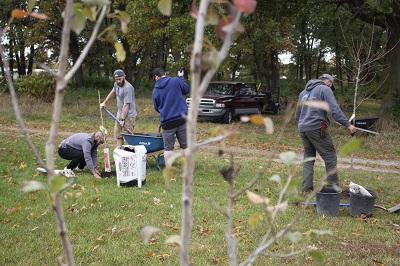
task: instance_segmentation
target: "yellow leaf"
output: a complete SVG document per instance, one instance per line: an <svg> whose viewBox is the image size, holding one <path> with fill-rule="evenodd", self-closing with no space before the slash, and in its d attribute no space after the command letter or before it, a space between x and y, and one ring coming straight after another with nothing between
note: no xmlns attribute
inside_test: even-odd
<svg viewBox="0 0 400 266"><path fill-rule="evenodd" d="M263 116L262 116L259 114L254 114L256 115L251 115L250 118L250 120L253 124L258 125L264 125L264 120Z"/></svg>
<svg viewBox="0 0 400 266"><path fill-rule="evenodd" d="M221 127L220 126L216 126L218 127L215 127L211 130L210 135L210 137L214 137L217 136L218 132L219 133Z"/></svg>
<svg viewBox="0 0 400 266"><path fill-rule="evenodd" d="M252 216L251 214L249 221L249 225L253 226L257 224L258 222L259 221L263 219L263 216L260 214L253 214Z"/></svg>
<svg viewBox="0 0 400 266"><path fill-rule="evenodd" d="M126 53L124 49L122 44L118 42L116 42L115 41L114 46L116 50L117 61L119 62L123 62L124 61L126 57Z"/></svg>
<svg viewBox="0 0 400 266"><path fill-rule="evenodd" d="M158 3L158 8L161 13L166 16L170 16L172 11L172 0L160 0Z"/></svg>

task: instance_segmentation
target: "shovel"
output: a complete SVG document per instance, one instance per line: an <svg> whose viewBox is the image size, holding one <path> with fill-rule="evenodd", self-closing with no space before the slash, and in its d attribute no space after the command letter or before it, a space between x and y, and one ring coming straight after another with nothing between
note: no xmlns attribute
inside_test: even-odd
<svg viewBox="0 0 400 266"><path fill-rule="evenodd" d="M102 108L113 118L113 119L119 123L120 123L120 120L115 116L105 107ZM124 125L123 127L131 134L134 135L133 131L129 129Z"/></svg>

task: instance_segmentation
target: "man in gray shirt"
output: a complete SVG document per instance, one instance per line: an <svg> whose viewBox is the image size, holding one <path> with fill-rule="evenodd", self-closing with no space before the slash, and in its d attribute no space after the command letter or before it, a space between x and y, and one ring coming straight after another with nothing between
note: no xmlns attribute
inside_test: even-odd
<svg viewBox="0 0 400 266"><path fill-rule="evenodd" d="M66 168L71 170L82 171L85 166L87 166L95 178L101 178L101 174L96 168L98 160L97 157L97 147L105 142L105 137L101 131L93 133L78 133L71 136L65 139L61 142L59 146L58 153L62 159L71 160L71 161ZM79 167L76 169L74 168Z"/></svg>
<svg viewBox="0 0 400 266"><path fill-rule="evenodd" d="M120 123L115 122L114 130L114 134L117 140L117 147L124 145L124 141L122 133L127 134L130 132L127 130L133 131L135 123L135 119L137 115L135 101L135 89L125 78L124 70L118 69L113 72L114 74L115 82L112 89L106 98L103 103L99 104L102 109L111 98L116 97L117 99L117 106L118 110L117 117Z"/></svg>
<svg viewBox="0 0 400 266"><path fill-rule="evenodd" d="M300 93L298 101L298 106L295 112L295 117L303 144L304 150L304 159L315 157L317 151L325 162L328 184L339 186L339 180L336 168L337 166L337 156L332 139L327 129L330 123L327 111L320 108L312 107L306 104L309 101L317 101L326 102L329 106L331 116L339 123L349 130L351 134L355 134L356 128L347 119L337 103L332 91L335 90L334 81L333 77L328 74L324 74L317 79L311 79L306 85L304 90ZM314 160L303 163L303 176L302 191L308 192L313 190Z"/></svg>

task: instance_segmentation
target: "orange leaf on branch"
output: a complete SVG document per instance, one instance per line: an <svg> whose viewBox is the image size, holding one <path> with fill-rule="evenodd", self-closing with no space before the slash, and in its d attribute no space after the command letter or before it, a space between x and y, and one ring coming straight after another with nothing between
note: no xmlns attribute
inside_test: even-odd
<svg viewBox="0 0 400 266"><path fill-rule="evenodd" d="M12 9L11 16L13 17L20 18L24 18L28 16L29 14L29 13L20 9L14 9L13 11Z"/></svg>

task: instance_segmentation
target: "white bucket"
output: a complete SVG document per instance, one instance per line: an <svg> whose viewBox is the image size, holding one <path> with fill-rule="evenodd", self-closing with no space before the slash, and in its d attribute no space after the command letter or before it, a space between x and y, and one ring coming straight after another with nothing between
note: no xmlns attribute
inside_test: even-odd
<svg viewBox="0 0 400 266"><path fill-rule="evenodd" d="M139 188L141 187L143 182L146 178L146 155L147 151L144 145L124 145L115 149L114 150L113 155L116 165L117 183L119 187L121 183L127 183L134 180L137 180L137 184Z"/></svg>

